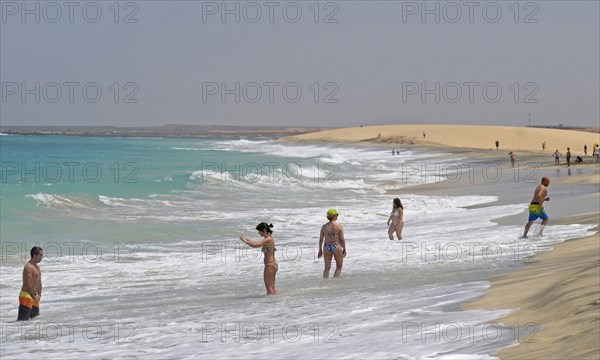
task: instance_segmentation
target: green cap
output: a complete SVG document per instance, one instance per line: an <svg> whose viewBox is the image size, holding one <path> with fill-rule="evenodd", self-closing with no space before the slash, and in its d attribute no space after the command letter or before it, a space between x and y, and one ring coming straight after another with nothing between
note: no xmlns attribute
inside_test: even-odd
<svg viewBox="0 0 600 360"><path fill-rule="evenodd" d="M327 218L330 218L336 215L337 215L341 214L336 210L332 208L327 211Z"/></svg>

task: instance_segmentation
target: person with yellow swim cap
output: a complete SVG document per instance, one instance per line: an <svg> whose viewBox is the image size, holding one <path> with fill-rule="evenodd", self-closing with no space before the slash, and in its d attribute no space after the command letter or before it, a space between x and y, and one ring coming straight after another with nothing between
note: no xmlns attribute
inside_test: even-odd
<svg viewBox="0 0 600 360"><path fill-rule="evenodd" d="M340 213L334 209L328 209L326 216L329 221L322 226L320 234L318 258L324 256L325 266L323 274L323 278L328 278L332 262L332 258L335 259L336 265L336 269L334 274L334 278L339 278L342 270L343 260L346 255L346 246L343 226L337 222L338 217Z"/></svg>

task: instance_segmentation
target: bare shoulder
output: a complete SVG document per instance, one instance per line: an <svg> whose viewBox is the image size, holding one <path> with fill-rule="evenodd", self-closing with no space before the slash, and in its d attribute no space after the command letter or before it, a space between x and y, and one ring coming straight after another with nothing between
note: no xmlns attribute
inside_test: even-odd
<svg viewBox="0 0 600 360"><path fill-rule="evenodd" d="M33 273L38 271L38 270L35 266L28 262L24 267L23 273Z"/></svg>
<svg viewBox="0 0 600 360"><path fill-rule="evenodd" d="M267 236L269 237L265 238L265 242L270 244L273 245L274 245L274 242L275 244L273 237L271 236Z"/></svg>

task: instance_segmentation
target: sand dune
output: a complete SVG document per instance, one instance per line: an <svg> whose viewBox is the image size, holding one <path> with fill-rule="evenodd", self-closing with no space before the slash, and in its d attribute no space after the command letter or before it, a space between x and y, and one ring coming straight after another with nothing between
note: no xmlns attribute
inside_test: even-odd
<svg viewBox="0 0 600 360"><path fill-rule="evenodd" d="M378 143L401 144L411 144L429 146L442 146L481 149L495 149L495 141L499 140L501 151L521 151L542 152L542 143L546 141L546 152L549 154L557 149L564 155L568 146L574 156L582 154L584 145L588 145L588 154L590 154L594 143L600 143L600 134L579 131L501 126L451 125L420 125L398 125L370 126L330 130L287 137L282 140L305 141L358 142L367 141ZM426 138L421 134L426 131Z"/></svg>

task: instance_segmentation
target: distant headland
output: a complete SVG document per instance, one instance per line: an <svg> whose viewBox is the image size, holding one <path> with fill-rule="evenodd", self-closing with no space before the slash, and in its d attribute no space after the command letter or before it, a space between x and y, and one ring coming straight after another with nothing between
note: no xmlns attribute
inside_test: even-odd
<svg viewBox="0 0 600 360"><path fill-rule="evenodd" d="M245 139L275 139L286 136L291 136L331 129L332 128L265 126L236 126L214 125L190 125L168 124L168 125L145 127L90 126L0 126L0 133L11 135L54 135L108 137L159 137L182 138L222 138Z"/></svg>

